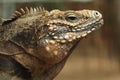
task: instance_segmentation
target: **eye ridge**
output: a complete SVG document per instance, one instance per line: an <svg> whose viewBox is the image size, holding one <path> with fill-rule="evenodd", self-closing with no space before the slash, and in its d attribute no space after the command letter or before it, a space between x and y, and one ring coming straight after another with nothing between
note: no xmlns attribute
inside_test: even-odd
<svg viewBox="0 0 120 80"><path fill-rule="evenodd" d="M65 16L66 21L75 23L75 22L79 21L79 19L78 15L74 14L69 14Z"/></svg>

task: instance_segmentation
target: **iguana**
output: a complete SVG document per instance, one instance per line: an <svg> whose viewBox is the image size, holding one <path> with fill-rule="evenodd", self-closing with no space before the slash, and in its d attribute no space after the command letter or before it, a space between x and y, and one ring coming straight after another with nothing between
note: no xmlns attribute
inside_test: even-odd
<svg viewBox="0 0 120 80"><path fill-rule="evenodd" d="M103 20L102 15L100 12L93 10L85 10L87 9L77 11L73 10L61 11L56 9L51 11L48 11L43 8L39 7L35 8L30 8L26 7L25 9L21 8L20 11L15 11L12 18L10 19L0 19L1 26L0 27L0 69L1 75L5 76L8 75L10 76L8 80L53 80L58 73L60 72L69 56L72 52L75 47L82 38L93 31L94 31L99 28L103 25Z"/></svg>

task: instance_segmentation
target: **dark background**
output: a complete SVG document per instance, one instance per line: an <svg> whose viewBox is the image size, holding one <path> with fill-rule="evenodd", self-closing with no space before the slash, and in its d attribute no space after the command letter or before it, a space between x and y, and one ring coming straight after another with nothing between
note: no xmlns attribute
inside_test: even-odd
<svg viewBox="0 0 120 80"><path fill-rule="evenodd" d="M89 35L82 40L81 41L68 60L64 68L61 72L56 78L56 80L120 80L120 22L120 0L0 0L0 17L6 18L10 18L12 13L16 10L18 10L27 6L35 7L40 6L45 7L45 9L50 10L55 9L66 10L71 9L75 10L88 9L96 10L100 11L103 15L104 19L104 25L101 29L94 32Z"/></svg>

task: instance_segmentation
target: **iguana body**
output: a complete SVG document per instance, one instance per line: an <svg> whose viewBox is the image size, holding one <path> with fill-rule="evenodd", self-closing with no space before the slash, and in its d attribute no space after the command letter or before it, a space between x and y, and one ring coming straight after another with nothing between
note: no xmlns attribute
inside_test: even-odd
<svg viewBox="0 0 120 80"><path fill-rule="evenodd" d="M3 19L0 20L1 21L0 32L0 71L3 73L18 77L18 79L27 80L52 80L60 71L63 67L67 59L71 53L74 48L80 40L81 38L86 36L86 35L99 28L103 23L102 15L97 11L91 10L81 10L77 11L71 10L65 11L55 10L49 11L39 8L29 8L31 9L26 8L22 9L18 12L17 10L14 14L13 18L7 20ZM9 80L18 80L14 77L10 77L12 78Z"/></svg>

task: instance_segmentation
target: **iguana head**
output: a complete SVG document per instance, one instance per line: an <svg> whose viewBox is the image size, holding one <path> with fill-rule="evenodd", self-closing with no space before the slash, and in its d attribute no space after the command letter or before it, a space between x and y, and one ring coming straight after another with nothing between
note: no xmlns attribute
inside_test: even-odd
<svg viewBox="0 0 120 80"><path fill-rule="evenodd" d="M42 44L39 44L44 46L45 47L41 50L45 49L46 53L45 55L43 52L42 56L43 58L41 59L47 60L46 62L51 60L52 63L57 63L61 61L67 56L68 56L76 45L76 44L81 38L86 36L86 35L99 28L103 25L103 19L101 13L97 11L93 10L80 10L76 11L72 10L63 11L57 10L53 10L47 13L50 13L46 15L49 15L45 18L49 21L46 21L46 23L44 27L44 28L48 27L47 28L45 31L45 36L44 36L38 41Z"/></svg>
<svg viewBox="0 0 120 80"><path fill-rule="evenodd" d="M84 10L74 11L70 10L68 11L52 10L49 15L51 16L51 17L47 24L48 28L48 35L54 40L61 43L71 42L75 40L82 38L80 37L84 37L88 34L97 29L103 25L103 21L101 13L97 12L99 11L91 10Z"/></svg>

